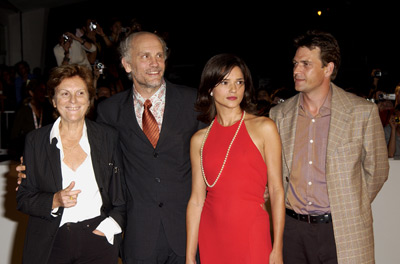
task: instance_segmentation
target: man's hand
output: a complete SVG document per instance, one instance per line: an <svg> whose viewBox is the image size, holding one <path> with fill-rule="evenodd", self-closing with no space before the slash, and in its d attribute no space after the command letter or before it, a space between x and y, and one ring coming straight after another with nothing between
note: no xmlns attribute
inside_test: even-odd
<svg viewBox="0 0 400 264"><path fill-rule="evenodd" d="M269 193L268 186L266 186L264 194L264 200L266 203L269 199Z"/></svg>
<svg viewBox="0 0 400 264"><path fill-rule="evenodd" d="M96 229L96 230L93 231L93 234L100 236L103 236L104 238L105 234L104 233Z"/></svg>
<svg viewBox="0 0 400 264"><path fill-rule="evenodd" d="M396 129L396 128L398 124L396 121L396 117L395 113L393 113L390 118L389 121L389 125L390 125L392 129Z"/></svg>
<svg viewBox="0 0 400 264"><path fill-rule="evenodd" d="M17 182L18 186L16 187L16 191L18 191L19 186L21 183L23 178L26 178L26 174L24 173L26 168L24 164L23 166L23 158L21 155L20 162L20 166L19 164L16 168L17 173L18 171L18 175Z"/></svg>

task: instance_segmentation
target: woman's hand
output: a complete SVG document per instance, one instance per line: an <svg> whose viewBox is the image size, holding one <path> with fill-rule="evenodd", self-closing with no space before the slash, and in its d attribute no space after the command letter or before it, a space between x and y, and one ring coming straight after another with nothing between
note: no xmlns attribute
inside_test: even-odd
<svg viewBox="0 0 400 264"><path fill-rule="evenodd" d="M75 187L75 183L76 182L72 181L69 186L62 190L54 194L53 199L53 209L58 207L62 207L67 208L75 206L77 204L77 200L78 194L82 191L78 190L71 190Z"/></svg>
<svg viewBox="0 0 400 264"><path fill-rule="evenodd" d="M283 264L283 260L282 249L279 253L277 250L273 249L270 254L270 259L269 263L272 264Z"/></svg>
<svg viewBox="0 0 400 264"><path fill-rule="evenodd" d="M186 258L186 262L184 263L189 264L196 264L196 260L195 259L191 259L187 257Z"/></svg>

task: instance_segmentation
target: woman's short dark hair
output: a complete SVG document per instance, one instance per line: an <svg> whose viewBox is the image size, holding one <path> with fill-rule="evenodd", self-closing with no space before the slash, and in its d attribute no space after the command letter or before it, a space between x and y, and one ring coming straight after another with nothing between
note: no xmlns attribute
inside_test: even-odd
<svg viewBox="0 0 400 264"><path fill-rule="evenodd" d="M294 44L295 48L306 47L311 50L318 47L320 50L320 56L322 63L324 67L330 62L334 62L334 68L331 77L332 82L336 78L341 62L341 58L340 49L337 41L335 37L331 34L323 31L315 30L309 30L304 34L299 36L294 40Z"/></svg>
<svg viewBox="0 0 400 264"><path fill-rule="evenodd" d="M243 74L244 80L245 90L243 99L240 104L240 107L247 112L254 113L256 108L255 106L254 89L251 74L249 68L241 58L235 55L226 53L213 56L206 64L202 72L200 82L197 101L195 105L196 111L200 112L198 119L203 122L208 124L213 120L216 115L216 109L213 97L210 94L211 90L221 82L231 71L235 67L239 67Z"/></svg>
<svg viewBox="0 0 400 264"><path fill-rule="evenodd" d="M90 104L90 108L92 108L94 103L94 99L96 95L96 90L93 84L93 76L92 72L88 67L75 64L69 65L64 65L56 67L51 70L47 84L47 89L48 95L50 100L54 99L55 94L56 92L56 88L60 85L63 80L78 76L83 80L86 85L88 91Z"/></svg>

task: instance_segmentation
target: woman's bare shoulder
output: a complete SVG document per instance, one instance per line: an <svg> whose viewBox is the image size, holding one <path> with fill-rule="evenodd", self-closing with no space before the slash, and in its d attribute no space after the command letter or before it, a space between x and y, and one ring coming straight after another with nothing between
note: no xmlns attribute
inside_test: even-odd
<svg viewBox="0 0 400 264"><path fill-rule="evenodd" d="M257 130L265 131L266 130L271 130L271 129L275 130L276 128L275 122L271 119L269 117L263 116L257 116L252 114L248 114L246 119L246 123L253 128Z"/></svg>
<svg viewBox="0 0 400 264"><path fill-rule="evenodd" d="M191 139L191 143L196 145L200 145L201 144L203 140L205 135L208 128L208 127L198 130L195 134L194 133Z"/></svg>

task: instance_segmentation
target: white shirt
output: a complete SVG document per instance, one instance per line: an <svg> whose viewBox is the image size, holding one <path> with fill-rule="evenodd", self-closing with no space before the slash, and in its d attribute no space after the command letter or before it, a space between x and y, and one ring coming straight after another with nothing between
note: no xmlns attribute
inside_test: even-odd
<svg viewBox="0 0 400 264"><path fill-rule="evenodd" d="M88 141L86 124L84 124L81 138L79 144L87 156L84 162L74 171L65 164L63 160L64 158L63 148L59 130L60 118L58 118L54 124L50 133L50 143L54 137L58 140L56 147L60 149L60 159L62 175L62 188L64 189L69 186L72 181L75 181L75 186L73 190L81 190L81 193L78 194L77 203L74 207L65 208L61 219L60 226L64 225L66 223L76 223L99 216L102 204L103 204L100 192L96 180L92 164L89 141ZM104 233L109 243L113 244L114 235L123 232L118 224L111 216L102 221L96 229ZM59 210L56 207L53 212Z"/></svg>
<svg viewBox="0 0 400 264"><path fill-rule="evenodd" d="M73 39L70 47L69 50L69 57L70 59L69 64L76 64L86 66L91 69L92 69L87 57L86 51L91 52L97 51L96 50L96 46L92 43L92 48L88 49L78 41L74 40ZM57 44L53 49L57 64L59 66L61 65L64 59L64 53L65 51L63 47L59 44Z"/></svg>

